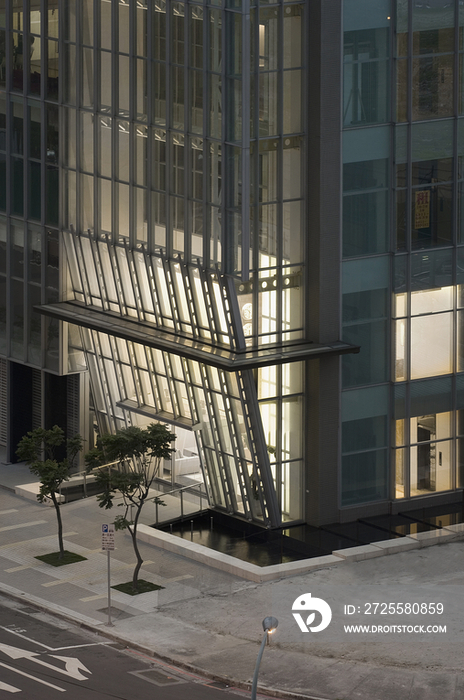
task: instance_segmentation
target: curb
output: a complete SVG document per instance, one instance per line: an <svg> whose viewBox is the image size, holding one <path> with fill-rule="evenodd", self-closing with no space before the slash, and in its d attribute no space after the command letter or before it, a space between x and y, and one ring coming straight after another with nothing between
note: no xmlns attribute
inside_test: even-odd
<svg viewBox="0 0 464 700"><path fill-rule="evenodd" d="M114 642L135 650L180 669L190 672L198 676L244 690L251 691L252 683L214 674L203 668L173 658L159 653L150 648L134 642L130 642L126 639L105 628L103 621L100 626L92 623L91 619L62 607L52 604L39 598L22 593L0 582L0 595L24 603L26 600L28 605L57 618L99 635ZM272 697L293 700L331 700L327 698L323 698L259 685L258 692ZM256 642L257 648L260 642Z"/></svg>
<svg viewBox="0 0 464 700"><path fill-rule="evenodd" d="M139 541L176 554L258 584L309 573L316 570L340 564L345 561L354 562L391 555L402 552L464 539L464 523L444 527L440 529L409 535L396 539L384 540L334 551L330 554L286 563L261 567L217 551L143 524L138 524L137 537Z"/></svg>

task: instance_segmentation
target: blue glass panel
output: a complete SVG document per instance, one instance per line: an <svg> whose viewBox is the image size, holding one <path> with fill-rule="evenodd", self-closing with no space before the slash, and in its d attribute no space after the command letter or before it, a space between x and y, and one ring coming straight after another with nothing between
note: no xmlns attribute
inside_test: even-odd
<svg viewBox="0 0 464 700"><path fill-rule="evenodd" d="M388 488L388 451L383 449L375 451L346 456L342 458L342 491L341 502L342 506L353 505L366 502L381 500L387 498Z"/></svg>
<svg viewBox="0 0 464 700"><path fill-rule="evenodd" d="M411 382L410 387L410 416L421 416L430 414L446 412L452 410L452 386L451 377L431 380Z"/></svg>
<svg viewBox="0 0 464 700"><path fill-rule="evenodd" d="M391 16L391 5L390 0L344 0L343 5L344 32L349 31L373 28L388 28L390 25L389 17Z"/></svg>
<svg viewBox="0 0 464 700"><path fill-rule="evenodd" d="M428 251L411 255L411 291L452 286L452 250L441 250L439 251Z"/></svg>
<svg viewBox="0 0 464 700"><path fill-rule="evenodd" d="M389 145L389 130L383 127L344 132L343 140L343 186L345 194L343 201L343 253L346 257L387 251L388 247L389 220L388 171ZM365 160L368 153L369 159Z"/></svg>
<svg viewBox="0 0 464 700"><path fill-rule="evenodd" d="M464 409L464 374L456 375L456 409L459 410Z"/></svg>
<svg viewBox="0 0 464 700"><path fill-rule="evenodd" d="M407 257L404 255L399 255L394 257L394 289L395 293L400 293L406 291L407 270Z"/></svg>
<svg viewBox="0 0 464 700"><path fill-rule="evenodd" d="M372 258L361 260L355 260L344 262L342 267L343 281L343 295L377 289L389 288L389 256L383 256L381 257Z"/></svg>
<svg viewBox="0 0 464 700"><path fill-rule="evenodd" d="M343 163L352 163L366 161L366 154L369 154L369 159L375 161L382 159L389 158L390 152L390 128L382 126L346 131L343 134Z"/></svg>
<svg viewBox="0 0 464 700"><path fill-rule="evenodd" d="M390 23L388 18L390 14L390 0L345 0L344 5L344 103L343 120L345 126L388 121L389 97L389 43Z"/></svg>
<svg viewBox="0 0 464 700"><path fill-rule="evenodd" d="M361 353L343 356L343 387L380 382L388 380L388 357L387 342L388 326L387 322L388 314L389 263L389 257L381 257L344 262L343 267L343 339L361 346Z"/></svg>
<svg viewBox="0 0 464 700"><path fill-rule="evenodd" d="M395 420L399 420L405 417L406 388L406 384L395 386L394 392L394 414Z"/></svg>
<svg viewBox="0 0 464 700"><path fill-rule="evenodd" d="M389 392L388 386L381 386L342 393L342 449L344 453L387 446L388 442L388 419L387 421Z"/></svg>
<svg viewBox="0 0 464 700"><path fill-rule="evenodd" d="M349 326L343 329L343 341L362 347L358 355L344 355L342 360L343 380L343 388L387 381L389 372L388 361L388 324L385 320Z"/></svg>
<svg viewBox="0 0 464 700"><path fill-rule="evenodd" d="M346 257L385 252L388 248L389 219L388 190L379 192L369 192L344 197L343 202L343 256Z"/></svg>

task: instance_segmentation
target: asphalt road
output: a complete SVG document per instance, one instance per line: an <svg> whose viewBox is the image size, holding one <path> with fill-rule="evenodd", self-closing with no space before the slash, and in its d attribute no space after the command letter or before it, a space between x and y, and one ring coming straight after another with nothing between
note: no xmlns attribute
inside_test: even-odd
<svg viewBox="0 0 464 700"><path fill-rule="evenodd" d="M206 700L231 700L238 697L250 697L249 693L237 689L217 688L222 685L180 670L146 656L134 650L123 649L99 636L76 628L27 606L12 602L5 605L0 604L0 700L16 697L25 700L82 700Z"/></svg>

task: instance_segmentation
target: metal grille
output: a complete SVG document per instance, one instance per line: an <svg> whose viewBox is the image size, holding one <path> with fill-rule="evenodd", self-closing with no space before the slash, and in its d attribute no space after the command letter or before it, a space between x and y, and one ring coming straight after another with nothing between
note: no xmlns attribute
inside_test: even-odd
<svg viewBox="0 0 464 700"><path fill-rule="evenodd" d="M6 446L7 442L7 363L6 359L0 358L0 445Z"/></svg>
<svg viewBox="0 0 464 700"><path fill-rule="evenodd" d="M80 432L79 418L79 375L70 375L67 379L67 432L69 437L72 437Z"/></svg>
<svg viewBox="0 0 464 700"><path fill-rule="evenodd" d="M33 369L32 372L32 429L34 430L41 427L42 388L41 383L41 371L37 369Z"/></svg>

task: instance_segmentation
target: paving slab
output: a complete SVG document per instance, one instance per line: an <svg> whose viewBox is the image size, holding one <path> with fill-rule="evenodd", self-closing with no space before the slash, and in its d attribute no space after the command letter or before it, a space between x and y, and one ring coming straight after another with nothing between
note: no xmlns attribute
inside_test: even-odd
<svg viewBox="0 0 464 700"><path fill-rule="evenodd" d="M385 555L385 550L374 545L362 545L345 549L336 550L332 552L333 555L349 561L360 561Z"/></svg>
<svg viewBox="0 0 464 700"><path fill-rule="evenodd" d="M408 537L402 537L400 538L387 540L375 542L375 546L383 550L387 554L393 554L404 551L408 551L420 547L420 543L415 539Z"/></svg>
<svg viewBox="0 0 464 700"><path fill-rule="evenodd" d="M346 550L313 560L313 568L305 568L309 561L269 567L273 580L252 581L230 571L211 568L194 552L193 559L146 542L139 542L143 558L142 577L164 586L163 590L134 597L116 591L112 592L114 628L106 627L106 554L100 551L101 523L110 522L113 515L98 508L94 498L67 504L62 507L66 547L87 557L87 561L56 569L34 559L35 555L56 549L56 518L53 509L19 497L9 490L0 489L0 592L83 625L124 644L131 645L181 665L197 669L214 678L224 678L249 687L262 634L261 621L267 615L278 617L279 625L270 647L266 647L260 674L260 687L282 696L334 700L464 700L464 682L462 678L462 649L464 645L464 542L458 538L463 528L446 529L441 537L408 537ZM130 579L135 562L129 535L116 532L116 549L111 555L112 583ZM305 633L293 618L292 604L303 595L317 606L301 612ZM322 620L318 599L329 606L332 616L326 628L317 634L310 630ZM413 631L419 625L446 626L446 633ZM428 605L427 614L404 609L406 604ZM388 612L388 604L401 605ZM395 632L395 627L406 627L405 631ZM153 512L143 520L148 525ZM444 607L438 615L437 603Z"/></svg>
<svg viewBox="0 0 464 700"><path fill-rule="evenodd" d="M426 532L417 533L409 535L410 538L415 540L419 543L420 547L427 547L445 543L456 539L456 533L444 528L440 530L434 530Z"/></svg>
<svg viewBox="0 0 464 700"><path fill-rule="evenodd" d="M410 692L408 700L457 700L456 692L457 682L457 674L451 675L441 673L433 674L425 672L421 674L416 674Z"/></svg>
<svg viewBox="0 0 464 700"><path fill-rule="evenodd" d="M444 528L443 529L447 531L450 531L454 533L458 536L460 535L464 535L464 523L457 523L459 524L449 525Z"/></svg>

